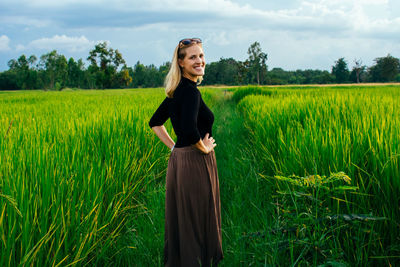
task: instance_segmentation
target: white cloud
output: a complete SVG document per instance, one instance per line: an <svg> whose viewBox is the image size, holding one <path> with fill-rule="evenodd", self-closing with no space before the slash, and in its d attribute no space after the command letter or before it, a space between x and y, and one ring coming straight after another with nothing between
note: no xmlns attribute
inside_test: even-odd
<svg viewBox="0 0 400 267"><path fill-rule="evenodd" d="M230 45L231 43L231 41L226 37L227 33L224 31L218 33L217 32L213 32L209 37L205 39L205 42L215 44L213 45L223 46Z"/></svg>
<svg viewBox="0 0 400 267"><path fill-rule="evenodd" d="M2 2L6 5L14 5L23 6L26 8L41 8L58 7L62 7L67 6L73 4L77 4L82 3L82 1L78 0L60 0L56 1L50 0L37 0L33 1L29 0L2 0ZM101 1L91 0L89 1L87 0L83 2L90 3L94 4L98 3L103 2L103 4L107 2L103 1Z"/></svg>
<svg viewBox="0 0 400 267"><path fill-rule="evenodd" d="M354 24L360 23L357 19L361 16L363 16L365 22L369 23L375 20L373 14L379 14L379 17L384 17L389 10L389 5L387 0L307 0L303 1L298 9L298 13L301 14L313 15L318 17L328 18L326 17L336 18L336 23L339 24L343 22L343 19L347 20Z"/></svg>
<svg viewBox="0 0 400 267"><path fill-rule="evenodd" d="M6 35L1 35L0 38L0 51L6 51L10 50L9 44L10 40Z"/></svg>
<svg viewBox="0 0 400 267"><path fill-rule="evenodd" d="M138 0L115 0L111 6L107 0L86 0L83 4L78 0L45 0L31 1L23 0L17 2L32 8L52 10L51 19L44 17L40 19L19 16L0 18L0 22L31 25L38 27L43 27L55 24L77 28L96 27L127 28L143 26L159 22L166 23L170 22L181 27L198 23L200 27L206 21L212 21L216 25L225 23L226 30L244 27L263 29L267 27L278 31L285 30L296 32L301 31L317 31L323 34L335 31L343 32L350 31L354 34L365 34L382 33L387 31L400 33L400 24L394 19L385 13L391 12L392 0L299 0L297 6L292 5L288 10L283 3L282 8L264 9L250 1L240 4L232 0L149 0L145 2ZM89 19L78 12L73 12L78 6L83 6L83 9L91 9L99 15ZM146 19L146 15L137 20L133 18L139 14L155 14L154 19ZM61 16L55 16L61 12L66 12ZM226 25L225 20L229 20L230 25ZM4 0L12 5L10 0ZM182 21L178 20L181 15ZM71 13L67 13L69 9Z"/></svg>
<svg viewBox="0 0 400 267"><path fill-rule="evenodd" d="M112 41L113 48L119 49L131 65L139 60L146 64L159 64L170 59L177 40L187 37L199 37L203 39L207 59L211 62L222 57L232 57L239 60L245 60L248 45L258 40L269 55L269 64L290 69L297 68L330 68L333 61L344 55L350 62L353 57L361 57L369 62L375 57L390 53L398 57L400 52L398 44L400 40L400 14L396 11L400 10L400 1L396 0L290 0L272 1L258 0L117 0L110 3L106 0L34 0L0 0L0 22L5 30L1 33L6 35L17 44L16 51L31 51L38 53L55 49L75 57L86 57L88 52L95 44L95 40L108 39ZM53 35L61 32L66 35ZM36 36L48 36L40 39ZM1 40L0 45L4 45L4 40ZM24 6L24 11L18 8ZM5 11L1 12L3 6Z"/></svg>
<svg viewBox="0 0 400 267"><path fill-rule="evenodd" d="M191 12L195 18L196 14L200 15L200 12L209 12L226 16L230 16L247 15L258 13L261 11L254 8L247 4L245 5L240 5L231 1L227 0L188 0L184 1L178 0L168 0L162 1L154 0L146 1L148 5L144 7L144 10L152 10L163 11L167 10L176 11L182 11Z"/></svg>
<svg viewBox="0 0 400 267"><path fill-rule="evenodd" d="M51 21L47 19L43 18L39 19L33 18L26 16L13 15L15 16L1 16L0 19L0 23L4 25L24 25L30 27L34 26L35 27L45 27L51 25Z"/></svg>
<svg viewBox="0 0 400 267"><path fill-rule="evenodd" d="M23 51L26 49L24 45L20 44L19 43L16 47L16 51L18 52Z"/></svg>
<svg viewBox="0 0 400 267"><path fill-rule="evenodd" d="M366 35L370 36L376 34L379 36L384 37L394 33L400 34L400 25L399 18L390 18L389 14L390 10L390 5L389 0L302 0L296 8L288 9L274 9L266 10L246 4L242 5L228 0L188 0L183 2L180 0L163 0L165 1L151 0L147 1L145 5L129 4L128 6L125 0L119 0L116 5L117 9L123 7L127 10L139 10L151 12L177 12L177 17L180 14L193 14L193 21L178 22L179 27L185 27L185 24L192 25L196 25L198 18L205 15L210 15L215 28L223 24L225 31L238 28L261 29L266 28L278 31L305 32L310 31L329 36L334 32L340 36L349 35L361 37ZM231 40L226 40L227 44Z"/></svg>
<svg viewBox="0 0 400 267"><path fill-rule="evenodd" d="M65 50L69 52L81 52L91 48L95 43L94 41L89 41L85 36L75 37L69 37L65 35L56 35L50 38L43 38L35 40L29 43L28 47L31 48L50 50L56 49L60 49Z"/></svg>

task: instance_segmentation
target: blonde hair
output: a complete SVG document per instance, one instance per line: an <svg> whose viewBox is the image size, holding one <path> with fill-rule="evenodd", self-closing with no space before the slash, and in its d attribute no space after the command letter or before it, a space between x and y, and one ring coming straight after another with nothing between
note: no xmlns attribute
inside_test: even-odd
<svg viewBox="0 0 400 267"><path fill-rule="evenodd" d="M199 45L202 49L202 44L200 43L194 43L180 48L180 44L177 45L174 51L169 71L166 77L164 82L165 90L167 97L172 98L175 90L179 84L181 80L182 76L182 71L178 61L179 59L183 60L185 58L186 54L186 49L191 46L194 45ZM198 79L198 84L200 84L203 79L202 75Z"/></svg>

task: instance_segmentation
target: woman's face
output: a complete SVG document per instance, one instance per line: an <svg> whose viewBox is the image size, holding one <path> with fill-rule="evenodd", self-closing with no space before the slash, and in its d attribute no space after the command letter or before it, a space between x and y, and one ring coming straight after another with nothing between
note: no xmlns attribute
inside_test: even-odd
<svg viewBox="0 0 400 267"><path fill-rule="evenodd" d="M205 65L205 60L203 50L201 46L195 44L185 49L186 54L185 58L183 60L179 58L179 64L182 69L182 73L185 77L197 82L198 76L202 76L204 75Z"/></svg>

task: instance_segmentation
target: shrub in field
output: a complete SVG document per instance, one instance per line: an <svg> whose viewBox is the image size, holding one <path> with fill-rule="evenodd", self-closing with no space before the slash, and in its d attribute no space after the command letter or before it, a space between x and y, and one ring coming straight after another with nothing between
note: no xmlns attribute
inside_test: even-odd
<svg viewBox="0 0 400 267"><path fill-rule="evenodd" d="M339 265L348 262L368 262L368 256L372 254L374 244L368 241L379 236L375 229L375 222L387 220L387 218L374 216L370 214L354 214L354 204L350 201L351 195L358 193L358 187L350 185L352 179L343 173L335 173L328 176L311 175L306 177L301 177L293 175L287 176L264 177L272 187L276 189L276 193L271 196L275 207L274 217L277 224L270 228L268 234L271 240L281 240L276 245L276 250L290 258L292 265L334 263ZM358 248L360 241L365 239L363 247ZM352 248L357 248L357 253L352 253ZM276 259L285 258L281 256Z"/></svg>
<svg viewBox="0 0 400 267"><path fill-rule="evenodd" d="M245 247L249 247L256 254L252 257L255 262L266 262L275 266L302 266L327 264L329 266L345 266L350 262L367 262L373 246L372 242L366 244L366 246L358 247L359 239L368 239L372 236L375 238L379 236L374 227L377 221L382 221L388 219L367 214L357 214L351 213L353 203L347 200L348 196L357 192L358 188L350 185L351 179L343 173L334 173L328 176L311 175L304 177L294 176L269 176L261 175L271 189L272 193L268 197L273 209L269 211L268 216L274 216L262 231L245 233L242 237ZM349 260L349 248L356 249L356 253L350 253L354 258ZM356 258L361 255L365 258Z"/></svg>

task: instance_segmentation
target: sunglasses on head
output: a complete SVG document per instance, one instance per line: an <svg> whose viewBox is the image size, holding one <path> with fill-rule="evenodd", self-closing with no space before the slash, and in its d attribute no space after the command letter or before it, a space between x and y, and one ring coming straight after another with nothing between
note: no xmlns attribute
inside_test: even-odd
<svg viewBox="0 0 400 267"><path fill-rule="evenodd" d="M201 39L199 38L184 38L186 39L182 39L180 42L179 40L179 44L180 46L185 45L189 45L195 43L202 43Z"/></svg>

